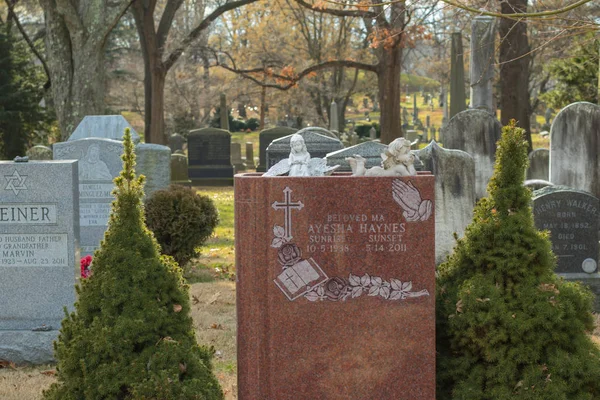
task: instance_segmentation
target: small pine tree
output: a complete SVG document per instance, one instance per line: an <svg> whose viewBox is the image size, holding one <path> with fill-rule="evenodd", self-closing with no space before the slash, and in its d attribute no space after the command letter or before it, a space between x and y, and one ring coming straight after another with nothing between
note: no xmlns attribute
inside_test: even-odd
<svg viewBox="0 0 600 400"><path fill-rule="evenodd" d="M535 229L531 207L531 191L523 186L523 179L528 160L523 131L512 122L504 129L498 148L494 174L488 186L489 197L482 199L475 208L473 221L466 230L465 237L459 240L451 257L439 267L437 298L438 399L485 400L511 399L566 400L600 398L600 351L587 335L594 327L591 311L592 296L578 284L564 281L553 273L556 263L547 233Z"/></svg>
<svg viewBox="0 0 600 400"><path fill-rule="evenodd" d="M198 346L194 336L187 288L184 284L180 269L170 257L160 256L157 243L145 224L142 202L144 176L136 178L134 169L135 157L130 132L126 130L124 140L123 171L115 180L116 188L108 229L102 242L93 259L93 275L77 287L78 299L74 311L63 320L60 334L55 346L58 382L43 394L46 399L58 400L127 399L223 399L222 391L212 372L211 361L213 350Z"/></svg>

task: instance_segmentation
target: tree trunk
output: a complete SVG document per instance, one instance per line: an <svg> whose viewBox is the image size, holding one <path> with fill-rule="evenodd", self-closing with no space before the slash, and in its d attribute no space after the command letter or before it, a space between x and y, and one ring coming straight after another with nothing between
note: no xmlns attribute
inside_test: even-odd
<svg viewBox="0 0 600 400"><path fill-rule="evenodd" d="M46 31L45 40L48 57L48 66L53 84L51 86L55 109L61 133L61 140L66 141L81 121L87 115L100 115L104 113L104 44L98 42L91 44L89 39L72 42L66 25L62 16L57 11L53 2L44 2L44 8Z"/></svg>
<svg viewBox="0 0 600 400"><path fill-rule="evenodd" d="M259 129L260 131L264 130L265 126L266 100L266 87L262 86L261 90L260 101L260 114Z"/></svg>
<svg viewBox="0 0 600 400"><path fill-rule="evenodd" d="M529 76L529 48L526 23L522 20L518 21L502 18L499 24L499 31L501 39L499 52L501 99L501 124L506 126L511 119L515 119L518 126L526 130L526 138L528 142L529 151L533 150L530 129L530 101L528 88ZM527 0L507 0L501 3L501 13L506 14L526 12L527 6Z"/></svg>
<svg viewBox="0 0 600 400"><path fill-rule="evenodd" d="M398 46L390 49L383 49L379 61L377 75L378 80L380 111L380 117L381 143L388 144L395 139L403 136L400 119L401 75L401 64L402 48Z"/></svg>

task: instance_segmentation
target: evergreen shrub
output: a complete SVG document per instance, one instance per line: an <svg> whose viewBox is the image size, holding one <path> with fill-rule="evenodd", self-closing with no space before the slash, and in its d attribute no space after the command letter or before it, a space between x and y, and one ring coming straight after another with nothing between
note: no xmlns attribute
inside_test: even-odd
<svg viewBox="0 0 600 400"><path fill-rule="evenodd" d="M123 171L115 180L116 188L108 229L99 249L95 252L92 276L82 281L77 288L78 298L74 311L63 320L59 337L55 344L55 356L57 360L57 381L43 394L46 400L111 400L146 399L179 400L195 399L214 400L223 398L222 391L212 371L211 359L215 349L197 346L191 318L188 288L183 281L181 270L170 256L160 256L158 244L145 224L142 201L143 191L143 177L135 177L135 158L130 132L126 130L124 141Z"/></svg>
<svg viewBox="0 0 600 400"><path fill-rule="evenodd" d="M591 294L577 283L567 282L553 273L556 263L547 232L539 232L534 225L531 207L531 191L522 185L528 160L524 131L512 122L505 128L497 149L494 174L488 186L489 196L479 201L474 211L474 218L447 261L439 267L437 290L437 359L438 399L482 400L522 399L557 400L600 399L600 352L588 335L594 327Z"/></svg>
<svg viewBox="0 0 600 400"><path fill-rule="evenodd" d="M172 185L168 188L156 191L146 200L145 209L147 226L154 234L164 253L171 256L183 267L196 255L196 248L200 246L211 236L219 221L218 212L212 200L208 197L197 194L194 190L180 185Z"/></svg>

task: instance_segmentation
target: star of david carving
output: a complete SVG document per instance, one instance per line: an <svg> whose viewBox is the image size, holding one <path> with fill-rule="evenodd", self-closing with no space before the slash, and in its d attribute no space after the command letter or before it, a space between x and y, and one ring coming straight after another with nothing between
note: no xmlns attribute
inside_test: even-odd
<svg viewBox="0 0 600 400"><path fill-rule="evenodd" d="M12 175L5 175L6 180L7 178L8 183L5 188L5 190L12 190L15 195L18 195L20 190L27 190L27 187L25 185L25 181L28 175L20 175L16 169Z"/></svg>

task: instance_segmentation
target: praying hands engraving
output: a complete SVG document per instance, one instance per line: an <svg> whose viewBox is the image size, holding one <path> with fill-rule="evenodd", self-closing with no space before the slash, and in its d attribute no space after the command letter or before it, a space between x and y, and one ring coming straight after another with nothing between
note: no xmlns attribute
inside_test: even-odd
<svg viewBox="0 0 600 400"><path fill-rule="evenodd" d="M395 179L392 184L392 195L394 199L400 206L404 210L403 215L406 220L410 222L421 221L425 221L430 218L432 211L432 202L429 200L422 200L421 196L417 188L409 181L408 184L398 179Z"/></svg>

